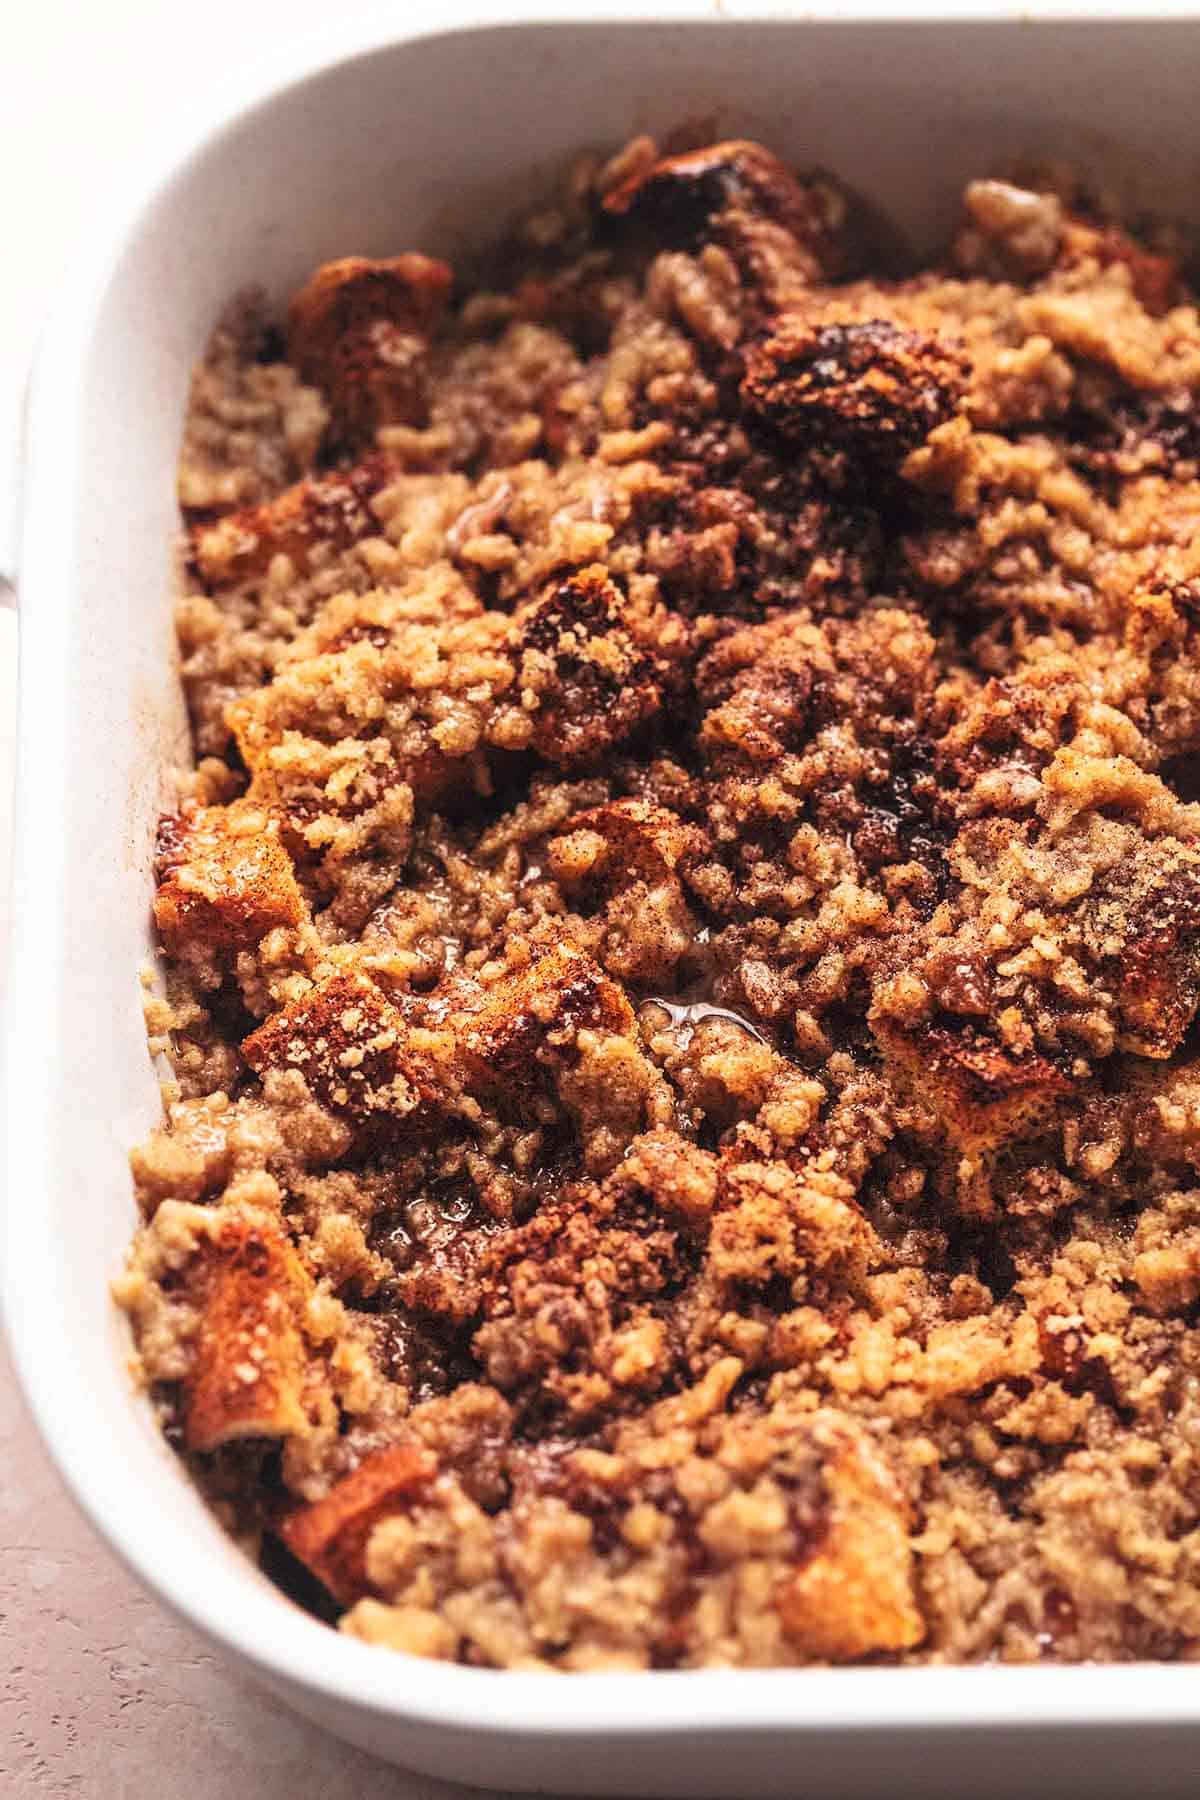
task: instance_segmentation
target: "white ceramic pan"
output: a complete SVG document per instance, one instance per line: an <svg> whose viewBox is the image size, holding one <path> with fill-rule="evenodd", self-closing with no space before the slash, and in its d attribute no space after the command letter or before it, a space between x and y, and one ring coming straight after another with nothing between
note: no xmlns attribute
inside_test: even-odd
<svg viewBox="0 0 1200 1800"><path fill-rule="evenodd" d="M801 162L822 161L875 198L919 245L936 241L963 180L1016 149L1080 157L1143 204L1199 221L1200 24L1131 4L1120 17L1041 18L890 6L875 23L844 6L798 10L681 4L579 7L518 7L519 23L473 23L453 6L414 4L345 17L326 43L288 52L286 65L250 78L183 129L176 120L78 255L41 349L29 409L20 581L21 698L18 830L7 1040L4 1297L20 1374L51 1453L98 1530L152 1588L276 1692L356 1743L429 1771L497 1787L630 1795L855 1795L1193 1793L1200 1752L1200 1671L1193 1667L885 1669L555 1676L470 1670L408 1659L343 1638L298 1611L236 1552L190 1486L125 1377L126 1337L106 1293L134 1222L125 1152L155 1118L159 1101L144 1042L138 969L146 954L151 842L163 768L185 751L175 680L166 549L175 526L173 474L188 371L225 297L254 278L281 296L323 257L419 248L453 257L485 239L583 143L616 144L629 132L703 118L721 133L759 135Z"/></svg>

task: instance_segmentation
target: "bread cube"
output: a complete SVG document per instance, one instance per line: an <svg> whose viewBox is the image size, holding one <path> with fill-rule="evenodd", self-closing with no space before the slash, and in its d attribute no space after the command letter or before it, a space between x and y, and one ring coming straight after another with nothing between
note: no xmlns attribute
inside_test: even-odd
<svg viewBox="0 0 1200 1800"><path fill-rule="evenodd" d="M380 534L382 527L371 508L371 500L396 476L395 466L383 455L370 455L350 468L301 480L265 502L228 513L214 524L198 526L191 534L191 559L198 574L211 592L229 588L264 574L275 555L286 555L299 575L309 572L314 549L339 552L362 539Z"/></svg>
<svg viewBox="0 0 1200 1800"><path fill-rule="evenodd" d="M258 807L236 803L228 807L186 808L160 821L157 858L158 886L153 905L155 924L166 949L174 954L186 946L219 952L250 950L272 929L298 927L308 912L289 856L279 839L277 821Z"/></svg>
<svg viewBox="0 0 1200 1800"><path fill-rule="evenodd" d="M410 1504L428 1487L438 1470L433 1456L415 1444L398 1444L371 1454L353 1472L339 1481L324 1498L289 1514L279 1533L287 1548L310 1569L340 1604L347 1606L371 1591L366 1558L370 1534L379 1522Z"/></svg>
<svg viewBox="0 0 1200 1800"><path fill-rule="evenodd" d="M367 438L377 427L390 424L420 425L426 420L425 367L431 333L445 308L453 277L446 263L415 253L384 260L349 257L323 264L290 302L287 317L288 356L305 381L320 388L330 403L334 441L351 443Z"/></svg>
<svg viewBox="0 0 1200 1800"><path fill-rule="evenodd" d="M209 1242L204 1243L188 1273L200 1307L190 1370L183 1383L184 1440L191 1451L211 1452L228 1443L247 1438L282 1438L308 1428L303 1396L308 1365L298 1317L311 1283L297 1255L273 1223L234 1217L224 1222Z"/></svg>
<svg viewBox="0 0 1200 1800"><path fill-rule="evenodd" d="M533 719L533 747L552 764L571 769L594 764L658 714L663 704L662 674L655 658L636 642L630 630L627 603L603 565L590 565L563 581L519 619L517 627L520 685L538 697Z"/></svg>
<svg viewBox="0 0 1200 1800"><path fill-rule="evenodd" d="M427 1063L411 1049L409 1034L400 1013L373 982L357 972L342 972L323 980L300 1000L277 1012L243 1042L242 1051L250 1065L261 1074L271 1069L292 1068L303 1074L313 1096L329 1109L356 1126L378 1117L406 1117L431 1097L432 1077Z"/></svg>
<svg viewBox="0 0 1200 1800"><path fill-rule="evenodd" d="M780 1591L777 1604L788 1635L804 1658L826 1661L850 1661L879 1652L903 1651L921 1642L925 1628L915 1601L908 1507L892 1472L865 1432L845 1418L831 1412L814 1413L810 1433L821 1456L826 1502L812 1553Z"/></svg>

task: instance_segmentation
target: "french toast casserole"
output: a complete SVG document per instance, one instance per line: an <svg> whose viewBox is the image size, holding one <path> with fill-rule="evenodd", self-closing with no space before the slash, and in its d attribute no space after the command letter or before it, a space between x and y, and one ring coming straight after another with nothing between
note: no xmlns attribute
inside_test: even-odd
<svg viewBox="0 0 1200 1800"><path fill-rule="evenodd" d="M143 1221L116 1289L162 1427L229 1528L295 1598L361 1640L474 1665L574 1670L854 1662L1193 1658L1200 1650L1200 326L1169 232L1132 233L1061 170L972 182L942 260L913 274L865 204L748 141L659 145L639 137L613 158L579 157L559 196L468 272L417 253L323 264L278 318L250 299L226 315L194 377L178 479L185 534L178 632L197 760L159 834L154 912L166 990L148 1002L152 1041L171 1058L164 1124L131 1159Z"/></svg>

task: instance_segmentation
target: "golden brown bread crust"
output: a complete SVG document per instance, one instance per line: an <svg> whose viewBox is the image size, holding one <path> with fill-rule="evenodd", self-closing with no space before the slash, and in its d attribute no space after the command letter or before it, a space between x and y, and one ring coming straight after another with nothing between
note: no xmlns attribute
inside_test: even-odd
<svg viewBox="0 0 1200 1800"><path fill-rule="evenodd" d="M739 393L749 418L796 449L833 456L844 454L877 471L893 470L937 428L950 420L965 389L968 365L963 354L937 335L899 331L884 319L814 325L784 316L767 337L749 347Z"/></svg>
<svg viewBox="0 0 1200 1800"><path fill-rule="evenodd" d="M637 172L604 195L604 210L617 217L631 215L661 243L673 249L694 250L711 237L731 254L747 286L762 287L764 298L778 305L788 287L827 278L837 272L842 202L835 190L819 181L803 182L765 147L750 140L730 140L662 159Z"/></svg>
<svg viewBox="0 0 1200 1800"><path fill-rule="evenodd" d="M322 265L289 303L287 315L287 356L306 381L321 389L330 403L335 441L341 446L367 440L378 427L393 424L420 425L426 416L425 365L431 334L445 308L453 276L445 262L412 253L384 260L349 257Z"/></svg>
<svg viewBox="0 0 1200 1800"><path fill-rule="evenodd" d="M882 1021L875 1028L895 1079L909 1092L921 1097L949 1144L962 1153L988 1152L1037 1134L1051 1124L1056 1107L1072 1090L1071 1078L1044 1058L1034 1055L1019 1057L968 1025L956 1029L935 1025L905 1033Z"/></svg>
<svg viewBox="0 0 1200 1800"><path fill-rule="evenodd" d="M881 1651L907 1650L920 1642L925 1628L913 1594L914 1558L909 1544L907 1506L886 1463L860 1434L855 1434L837 1416L815 1416L810 1433L821 1459L821 1480L825 1489L823 1526L810 1556L782 1589L778 1602L786 1631L808 1655L820 1660L850 1661Z"/></svg>
<svg viewBox="0 0 1200 1800"><path fill-rule="evenodd" d="M372 981L350 971L321 981L300 1000L278 1012L243 1042L242 1051L251 1067L261 1072L269 1068L293 1069L302 1075L312 1095L334 1112L363 1123L373 1114L382 1112L401 1120L416 1110L430 1091L430 1073L423 1060L413 1053L402 1017Z"/></svg>
<svg viewBox="0 0 1200 1800"><path fill-rule="evenodd" d="M200 1311L191 1366L184 1385L183 1427L186 1444L192 1451L209 1452L239 1439L282 1438L305 1430L307 1419L303 1396L309 1364L300 1330L299 1313L312 1284L294 1251L270 1220L229 1220L202 1248L190 1274Z"/></svg>
<svg viewBox="0 0 1200 1800"><path fill-rule="evenodd" d="M548 849L558 875L569 882L588 880L610 889L632 879L661 880L671 877L688 854L697 855L704 841L702 832L687 825L674 811L642 801L627 798L579 813L568 822L568 840L555 840ZM569 838L582 833L586 841L574 846Z"/></svg>
<svg viewBox="0 0 1200 1800"><path fill-rule="evenodd" d="M519 624L519 679L538 696L531 741L540 754L560 768L592 765L657 716L663 704L663 673L652 654L637 644L627 624L627 608L623 597L603 565L589 565L559 584L524 615Z"/></svg>
<svg viewBox="0 0 1200 1800"><path fill-rule="evenodd" d="M298 574L307 572L314 548L340 550L379 529L370 503L395 472L387 457L372 455L344 470L304 479L268 501L227 514L216 523L195 528L192 538L192 554L199 574L215 589L264 573L275 556L286 556Z"/></svg>
<svg viewBox="0 0 1200 1800"><path fill-rule="evenodd" d="M280 843L276 822L256 808L184 808L179 814L164 816L159 829L154 921L163 943L179 955L186 944L198 942L206 950L234 951L253 948L269 930L299 926L307 912L290 858Z"/></svg>
<svg viewBox="0 0 1200 1800"><path fill-rule="evenodd" d="M625 994L586 957L569 944L544 951L528 967L489 987L473 1010L463 1042L467 1055L477 1063L487 1081L504 1081L529 1076L543 1055L572 1045L581 1029L626 1033L633 1024L633 1013Z"/></svg>
<svg viewBox="0 0 1200 1800"><path fill-rule="evenodd" d="M664 152L643 138L606 163L581 158L559 197L495 252L482 288L450 297L448 271L417 257L326 265L293 302L286 342L243 307L197 372L179 480L191 546L178 622L200 764L163 830L155 913L168 979L148 1016L174 1067L165 1125L131 1159L143 1222L119 1286L154 1403L197 1478L248 1543L279 1534L360 1639L481 1666L570 1669L1196 1658L1200 1653L1200 671L1200 317L1170 239L1136 240L1066 179L975 182L944 264L847 280L859 227L847 197L744 140Z"/></svg>
<svg viewBox="0 0 1200 1800"><path fill-rule="evenodd" d="M283 1541L341 1604L347 1607L372 1589L365 1558L370 1535L376 1524L417 1497L436 1475L436 1461L417 1444L403 1444L375 1453L334 1486L324 1498L289 1514L279 1529Z"/></svg>

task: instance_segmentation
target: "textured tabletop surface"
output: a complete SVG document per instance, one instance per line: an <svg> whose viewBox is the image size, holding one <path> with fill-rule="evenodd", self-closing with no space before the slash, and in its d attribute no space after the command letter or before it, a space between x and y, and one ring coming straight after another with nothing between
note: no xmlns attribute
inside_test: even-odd
<svg viewBox="0 0 1200 1800"><path fill-rule="evenodd" d="M322 1800L452 1800L466 1790L396 1771L339 1743L252 1690L123 1573L74 1509L33 1437L0 1348L0 1794L7 1800L297 1800L311 1795ZM180 10L148 0L39 0L5 21L5 103L0 109L0 207L6 231L5 281L0 284L0 508L6 508L13 476L12 442L20 393L36 329L67 258L87 195L102 188L104 168L144 131L158 95L186 54L191 94L218 74L232 47L242 62L282 28L294 32L328 21L328 8L311 0L206 0L202 30ZM16 631L13 614L0 610L0 944L4 929ZM5 572L7 516L0 510L0 573Z"/></svg>

